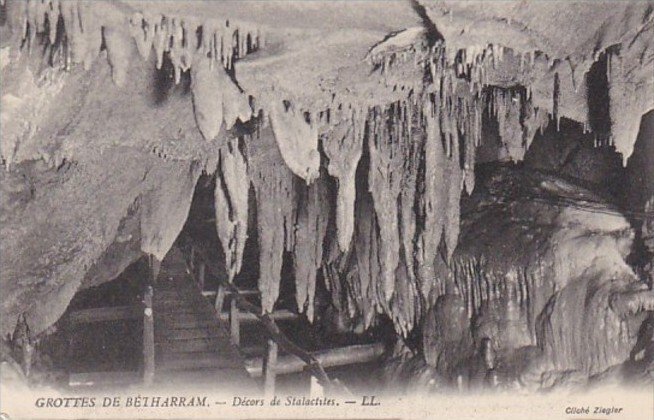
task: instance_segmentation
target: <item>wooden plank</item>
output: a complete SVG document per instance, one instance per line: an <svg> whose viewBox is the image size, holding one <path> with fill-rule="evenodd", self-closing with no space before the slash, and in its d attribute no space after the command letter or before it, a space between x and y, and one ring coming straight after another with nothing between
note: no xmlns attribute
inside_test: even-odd
<svg viewBox="0 0 654 420"><path fill-rule="evenodd" d="M211 321L213 325L219 325L213 313L207 312L196 312L180 313L172 312L168 313L158 314L157 319L163 323L189 322L196 321Z"/></svg>
<svg viewBox="0 0 654 420"><path fill-rule="evenodd" d="M167 371L168 370L183 370L213 368L231 368L242 367L236 359L220 355L214 352L192 352L188 353L172 353L163 355L159 360L159 370Z"/></svg>
<svg viewBox="0 0 654 420"><path fill-rule="evenodd" d="M160 321L158 327L158 331L163 330L195 329L205 329L214 327L214 329L218 327L215 319L212 320L208 319L187 319L183 320L172 320Z"/></svg>
<svg viewBox="0 0 654 420"><path fill-rule="evenodd" d="M164 341L157 343L157 347L166 352L187 352L210 351L215 351L220 347L226 345L215 338L201 338L197 339L177 340Z"/></svg>
<svg viewBox="0 0 654 420"><path fill-rule="evenodd" d="M298 314L292 312L288 310L278 310L268 314L274 321L286 321L293 320L298 318ZM259 321L256 315L248 312L239 312L238 317L240 322L251 323L257 322ZM219 316L219 319L224 322L230 318L230 314L226 312L222 312Z"/></svg>
<svg viewBox="0 0 654 420"><path fill-rule="evenodd" d="M142 307L139 305L132 305L128 306L102 307L77 310L70 312L68 316L68 321L72 324L78 324L127 320L136 320L141 318L142 314Z"/></svg>
<svg viewBox="0 0 654 420"><path fill-rule="evenodd" d="M332 349L329 349L311 353L323 367L332 367L371 362L376 360L382 356L384 352L384 346L381 342L376 344L360 345L356 345ZM276 374L286 374L302 372L307 366L305 362L295 355L278 356L276 367ZM261 358L246 359L246 368L251 377L261 377L263 373L263 362Z"/></svg>
<svg viewBox="0 0 654 420"><path fill-rule="evenodd" d="M179 329L177 330L172 330L164 331L164 334L162 336L163 340L157 341L159 342L177 340L202 339L217 338L225 338L218 330L196 329Z"/></svg>
<svg viewBox="0 0 654 420"><path fill-rule="evenodd" d="M144 358L143 381L145 385L151 385L153 380L155 368L155 349L154 326L152 303L153 297L153 290L152 286L147 286L144 296L144 303L145 307L143 313L144 320L143 329L143 354Z"/></svg>
<svg viewBox="0 0 654 420"><path fill-rule="evenodd" d="M74 373L69 374L68 386L73 387L82 387L105 386L122 386L126 385L137 384L141 382L142 378L141 373L134 371L114 371L112 372L96 372Z"/></svg>
<svg viewBox="0 0 654 420"><path fill-rule="evenodd" d="M183 315L203 314L208 313L210 317L215 317L210 311L206 311L198 312L197 308L192 308L185 305L172 306L170 307L159 306L155 304L154 306L155 314L155 319L164 318L168 318Z"/></svg>
<svg viewBox="0 0 654 420"><path fill-rule="evenodd" d="M266 348L264 345L258 344L260 345L245 346L239 347L240 352L245 355L250 357L255 356L261 356L265 354Z"/></svg>
<svg viewBox="0 0 654 420"><path fill-rule="evenodd" d="M243 290L239 289L239 294L246 296L255 296L260 294L260 291L256 290ZM213 290L203 290L202 293L203 296L208 297L216 296L218 292L219 291ZM232 292L221 287L224 291L224 295L227 296L234 294Z"/></svg>
<svg viewBox="0 0 654 420"><path fill-rule="evenodd" d="M215 391L221 390L229 393L229 395L235 395L240 392L249 395L260 388L241 366L230 368L207 368L199 370L171 370L159 372L154 380L159 384L165 385L168 389L171 386L175 386L186 391L190 389L204 392L208 389Z"/></svg>
<svg viewBox="0 0 654 420"><path fill-rule="evenodd" d="M266 355L263 361L264 389L264 395L266 398L270 398L274 396L275 392L276 367L278 356L278 345L273 339L267 339L267 348Z"/></svg>

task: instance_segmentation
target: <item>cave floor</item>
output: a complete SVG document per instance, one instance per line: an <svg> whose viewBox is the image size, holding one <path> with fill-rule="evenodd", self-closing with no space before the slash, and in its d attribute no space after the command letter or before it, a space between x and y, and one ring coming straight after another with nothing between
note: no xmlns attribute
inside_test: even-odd
<svg viewBox="0 0 654 420"><path fill-rule="evenodd" d="M230 341L229 333L219 321L214 306L204 298L188 272L181 251L174 246L162 263L160 272L155 282L153 302L155 349L155 385L170 386L178 385L191 386L214 387L218 389L243 389L254 390L259 386L248 376L243 359L237 349Z"/></svg>

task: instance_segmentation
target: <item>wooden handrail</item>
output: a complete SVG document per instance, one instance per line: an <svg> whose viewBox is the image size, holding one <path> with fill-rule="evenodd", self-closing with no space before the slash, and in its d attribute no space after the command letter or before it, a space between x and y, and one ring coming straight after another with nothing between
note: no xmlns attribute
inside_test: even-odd
<svg viewBox="0 0 654 420"><path fill-rule="evenodd" d="M376 343L372 344L354 345L317 351L311 354L325 367L334 367L347 365L357 363L366 363L374 361L383 356L385 349L383 343ZM303 371L303 361L294 355L283 355L275 358L275 374L280 375L296 373ZM261 358L251 358L246 360L246 369L251 377L260 377L265 374L265 362L262 362Z"/></svg>
<svg viewBox="0 0 654 420"><path fill-rule="evenodd" d="M240 292L236 286L221 278L220 274L220 270L206 255L204 249L195 249L195 255L199 256L205 263L206 267L218 280L225 290L231 292L239 307L255 315L259 320L261 324L267 330L270 337L273 340L286 352L296 356L305 363L306 367L322 386L329 390L337 392L348 392L346 388L337 381L332 381L327 374L319 361L310 353L301 348L291 341L279 328L273 319L259 307L249 302Z"/></svg>
<svg viewBox="0 0 654 420"><path fill-rule="evenodd" d="M126 306L100 307L83 309L72 311L68 314L68 321L72 324L83 324L90 323L140 319L142 315L142 309L140 305L127 305Z"/></svg>
<svg viewBox="0 0 654 420"><path fill-rule="evenodd" d="M277 310L272 313L268 314L273 320L278 321L284 321L293 320L298 318L297 314L288 310ZM257 316L248 312L244 312L238 311L237 315L239 322L250 323L259 321ZM224 322L229 321L230 317L230 314L226 312L221 312L218 316L220 320Z"/></svg>

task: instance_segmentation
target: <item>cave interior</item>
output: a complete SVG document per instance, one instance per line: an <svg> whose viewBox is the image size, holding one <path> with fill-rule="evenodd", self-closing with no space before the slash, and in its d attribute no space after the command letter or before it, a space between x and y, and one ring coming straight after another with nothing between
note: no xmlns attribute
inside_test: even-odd
<svg viewBox="0 0 654 420"><path fill-rule="evenodd" d="M191 2L5 0L0 8L2 94L0 270L3 383L64 387L118 386L220 379L224 386L313 392L316 378L321 389L445 392L452 390L541 390L611 383L652 384L654 369L654 2L474 2L421 0L382 2Z"/></svg>

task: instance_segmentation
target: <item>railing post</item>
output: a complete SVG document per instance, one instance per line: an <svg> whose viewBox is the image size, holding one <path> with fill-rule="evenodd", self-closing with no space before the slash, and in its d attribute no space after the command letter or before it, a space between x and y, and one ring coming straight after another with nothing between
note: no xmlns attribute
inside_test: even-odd
<svg viewBox="0 0 654 420"><path fill-rule="evenodd" d="M320 397L324 396L324 390L323 386L319 383L318 379L313 375L311 375L310 378L310 396L313 397Z"/></svg>
<svg viewBox="0 0 654 420"><path fill-rule="evenodd" d="M219 283L218 287L215 301L214 306L218 316L220 317L224 303L225 297L225 288L220 284Z"/></svg>
<svg viewBox="0 0 654 420"><path fill-rule="evenodd" d="M230 303L230 311L229 315L231 340L234 345L239 346L240 344L240 336L239 313L239 308L238 308L236 296L232 296Z"/></svg>
<svg viewBox="0 0 654 420"><path fill-rule="evenodd" d="M157 278L160 271L161 263L154 255L148 255L148 266L149 270L148 279L148 284L155 284Z"/></svg>
<svg viewBox="0 0 654 420"><path fill-rule="evenodd" d="M204 290L205 280L205 265L204 261L200 260L198 267L198 282L200 290L202 291Z"/></svg>
<svg viewBox="0 0 654 420"><path fill-rule="evenodd" d="M263 362L264 388L264 396L267 398L272 398L275 392L276 370L278 351L278 345L273 339L268 339L267 344L266 355Z"/></svg>
<svg viewBox="0 0 654 420"><path fill-rule="evenodd" d="M153 289L152 285L148 285L145 290L143 302L144 303L143 334L143 358L144 362L143 373L143 381L145 385L151 385L153 381L155 366L154 324L153 319Z"/></svg>

